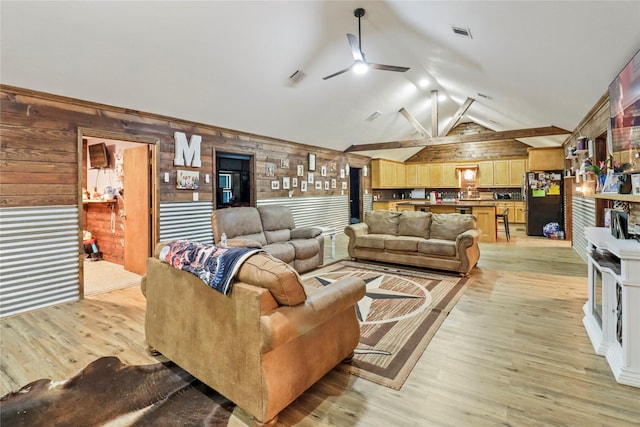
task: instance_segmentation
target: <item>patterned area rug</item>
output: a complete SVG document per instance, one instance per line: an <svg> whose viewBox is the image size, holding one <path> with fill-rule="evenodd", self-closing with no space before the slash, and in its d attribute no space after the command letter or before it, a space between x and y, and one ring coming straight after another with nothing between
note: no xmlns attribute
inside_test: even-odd
<svg viewBox="0 0 640 427"><path fill-rule="evenodd" d="M392 266L341 261L303 276L305 285L318 287L327 286L344 276L355 276L362 277L367 286L366 296L356 305L361 325L361 338L352 364L340 364L339 368L352 374L391 388L399 390L422 354L444 320L470 284L469 278L456 275L429 271L405 269Z"/></svg>

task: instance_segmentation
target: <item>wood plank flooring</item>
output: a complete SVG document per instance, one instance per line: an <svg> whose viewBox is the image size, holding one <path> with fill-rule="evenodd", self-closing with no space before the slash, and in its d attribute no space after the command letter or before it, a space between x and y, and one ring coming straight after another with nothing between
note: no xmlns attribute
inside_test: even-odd
<svg viewBox="0 0 640 427"><path fill-rule="evenodd" d="M431 342L401 390L395 391L337 370L332 371L280 414L280 425L287 426L587 426L640 426L640 389L617 384L604 358L595 354L582 324L582 306L587 299L586 265L567 242L528 237L514 228L510 243L502 237L494 244L482 244L479 266L471 272L472 284ZM144 299L137 286L62 305L1 320L0 395L40 378L63 379L69 377L100 356L113 355L130 364L156 363L147 353L144 338ZM230 427L250 425L250 418L237 408L229 422ZM336 240L336 259L345 255L346 239L340 234Z"/></svg>

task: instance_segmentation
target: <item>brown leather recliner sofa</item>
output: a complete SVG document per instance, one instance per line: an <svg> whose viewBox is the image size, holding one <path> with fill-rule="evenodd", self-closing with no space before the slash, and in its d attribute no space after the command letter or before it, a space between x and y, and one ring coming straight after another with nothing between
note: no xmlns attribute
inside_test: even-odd
<svg viewBox="0 0 640 427"><path fill-rule="evenodd" d="M348 252L351 258L364 259L458 272L462 275L467 275L478 262L480 255L478 243L482 233L477 227L475 216L468 214L433 214L429 212L405 211L401 212L385 211L370 211L365 213L364 222L350 225L345 228L345 234L349 237Z"/></svg>
<svg viewBox="0 0 640 427"><path fill-rule="evenodd" d="M286 206L272 205L257 207L240 207L214 210L211 216L214 238L216 242L220 242L222 233L227 235L227 246L238 246L254 248L261 248L270 254L290 265L301 274L314 269L323 264L324 260L324 237L319 227L303 227L297 228L290 209Z"/></svg>
<svg viewBox="0 0 640 427"><path fill-rule="evenodd" d="M230 294L226 295L212 289L197 277L160 261L157 257L164 244L159 244L153 257L148 259L146 275L142 279L141 287L147 301L145 328L148 345L233 402L252 416L256 425L274 425L280 411L343 360L350 358L359 340L360 332L354 304L366 294L363 279L352 277L345 278L320 289L304 287L297 272L290 266L263 252L251 256L240 266Z"/></svg>

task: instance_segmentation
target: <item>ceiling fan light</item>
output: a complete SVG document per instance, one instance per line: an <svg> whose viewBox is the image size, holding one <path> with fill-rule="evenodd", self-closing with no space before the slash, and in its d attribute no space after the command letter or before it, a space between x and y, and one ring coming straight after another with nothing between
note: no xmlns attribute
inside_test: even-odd
<svg viewBox="0 0 640 427"><path fill-rule="evenodd" d="M354 73L359 74L363 74L367 72L369 68L369 67L365 62L361 61L356 61L356 62L353 67L353 69Z"/></svg>

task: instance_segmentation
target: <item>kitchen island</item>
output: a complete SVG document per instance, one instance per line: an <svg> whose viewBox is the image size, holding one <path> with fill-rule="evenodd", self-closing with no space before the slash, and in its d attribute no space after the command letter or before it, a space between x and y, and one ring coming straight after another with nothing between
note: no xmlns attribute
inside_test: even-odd
<svg viewBox="0 0 640 427"><path fill-rule="evenodd" d="M484 201L464 200L455 202L444 202L437 204L432 204L428 201L413 201L401 202L397 204L398 211L407 210L423 211L437 213L469 213L476 216L478 228L482 230L482 236L479 241L490 243L496 242L497 238L496 208L497 204L491 201Z"/></svg>

